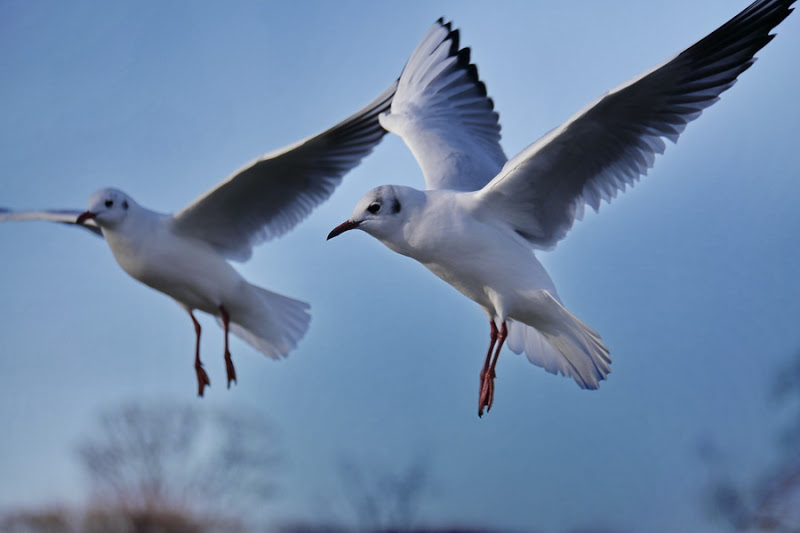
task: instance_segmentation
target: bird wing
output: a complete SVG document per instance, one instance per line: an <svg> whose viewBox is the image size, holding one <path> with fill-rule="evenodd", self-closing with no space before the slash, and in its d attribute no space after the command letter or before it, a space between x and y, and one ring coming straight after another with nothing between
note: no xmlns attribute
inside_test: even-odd
<svg viewBox="0 0 800 533"><path fill-rule="evenodd" d="M47 221L73 225L84 228L102 238L102 233L99 227L94 220L89 219L81 224L76 223L77 219L82 213L82 211L74 210L34 210L16 211L0 208L0 222L11 221Z"/></svg>
<svg viewBox="0 0 800 533"><path fill-rule="evenodd" d="M378 115L388 109L397 86L396 81L376 98L359 111L335 126L317 135L261 157L242 168L173 217L171 226L178 233L206 241L227 258L244 261L250 257L253 245L282 235L308 216L313 209L328 198L340 183L344 174L359 164L362 159L372 151L385 134L378 121Z"/></svg>
<svg viewBox="0 0 800 533"><path fill-rule="evenodd" d="M536 247L550 248L565 236L576 218L581 219L586 203L598 211L602 199L609 202L629 185L633 185L654 164L655 156L664 152L666 139L676 142L686 125L719 99L719 95L734 84L738 76L754 63L754 54L775 37L769 32L790 14L793 0L758 0L711 34L670 60L611 91L511 159L488 185L476 194L480 208L487 208L486 216L502 219Z"/></svg>
<svg viewBox="0 0 800 533"><path fill-rule="evenodd" d="M428 189L478 190L491 180L499 171L507 159L500 145L500 127L492 99L488 98L485 85L480 81L475 65L470 63L470 48L459 49L459 31L451 29L451 25L439 19L425 35L410 57L400 77L398 88L389 112L380 117L381 125L402 138L413 154L421 168Z"/></svg>

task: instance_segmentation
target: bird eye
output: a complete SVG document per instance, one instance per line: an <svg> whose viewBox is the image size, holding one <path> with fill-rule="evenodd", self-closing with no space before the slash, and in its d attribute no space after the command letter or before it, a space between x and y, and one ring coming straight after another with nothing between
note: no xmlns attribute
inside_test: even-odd
<svg viewBox="0 0 800 533"><path fill-rule="evenodd" d="M113 200L106 200L104 204L106 206L104 207L110 208L112 207L114 203Z"/></svg>
<svg viewBox="0 0 800 533"><path fill-rule="evenodd" d="M382 205L376 202L369 205L367 209L370 213L374 214L378 212Z"/></svg>

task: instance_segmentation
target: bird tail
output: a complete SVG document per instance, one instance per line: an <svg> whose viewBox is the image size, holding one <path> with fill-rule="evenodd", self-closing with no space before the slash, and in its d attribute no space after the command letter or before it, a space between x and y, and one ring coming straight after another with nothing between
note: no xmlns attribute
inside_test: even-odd
<svg viewBox="0 0 800 533"><path fill-rule="evenodd" d="M582 389L597 389L600 383L610 372L611 361L608 348L604 345L599 334L585 324L571 313L546 291L540 290L535 293L537 316L534 327L527 324L509 319L509 332L507 344L514 353L525 353L529 361L553 374L560 374L574 379Z"/></svg>
<svg viewBox="0 0 800 533"><path fill-rule="evenodd" d="M247 294L242 305L227 309L230 316L230 331L235 335L269 357L275 359L287 356L297 345L308 329L310 321L309 304L275 293L249 283ZM222 320L218 318L218 322L222 325Z"/></svg>

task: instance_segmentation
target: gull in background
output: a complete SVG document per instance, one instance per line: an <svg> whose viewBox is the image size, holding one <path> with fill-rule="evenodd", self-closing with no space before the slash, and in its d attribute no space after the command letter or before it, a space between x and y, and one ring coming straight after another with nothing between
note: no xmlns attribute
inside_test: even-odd
<svg viewBox="0 0 800 533"><path fill-rule="evenodd" d="M133 278L171 297L190 314L196 334L195 367L199 397L210 382L200 359L200 326L192 311L199 310L215 316L224 330L224 354L228 386L237 379L228 344L229 331L272 359L287 356L307 331L310 322L309 305L248 283L227 260L244 261L250 258L253 245L285 234L329 197L347 172L356 166L380 141L386 132L379 124L378 115L389 108L396 86L396 81L364 108L328 130L257 159L239 170L184 209L174 214L157 213L138 204L128 194L107 187L91 196L87 211L69 210L13 211L0 208L0 221L42 220L80 225L105 238L118 264Z"/></svg>
<svg viewBox="0 0 800 533"><path fill-rule="evenodd" d="M440 19L421 40L404 69L390 111L379 116L383 127L401 137L414 155L424 175L427 191L396 185L378 186L359 200L350 218L329 232L328 239L357 227L374 237L396 252L413 258L479 305L490 320L490 343L480 375L478 416L492 407L496 364L504 341L516 354L524 351L530 361L552 373L571 377L583 389L596 389L610 371L609 351L598 334L565 308L548 273L534 255L534 249L552 249L567 233L576 219L581 219L587 204L597 211L602 200L608 202L647 172L666 147L665 140L676 141L686 126L717 100L755 60L754 55L774 37L769 32L791 13L794 0L758 0L711 34L673 58L609 92L508 160L500 146L500 128L496 112L466 48L459 50L459 33Z"/></svg>

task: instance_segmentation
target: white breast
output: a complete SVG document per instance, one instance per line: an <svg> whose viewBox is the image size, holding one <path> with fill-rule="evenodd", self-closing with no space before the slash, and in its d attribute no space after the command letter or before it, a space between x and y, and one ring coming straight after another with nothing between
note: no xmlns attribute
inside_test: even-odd
<svg viewBox="0 0 800 533"><path fill-rule="evenodd" d="M135 225L126 223L113 230L104 230L104 234L119 265L133 278L169 296L189 307L215 314L221 302L236 296L246 282L225 259L204 242L176 235L165 222L166 218L159 218Z"/></svg>

